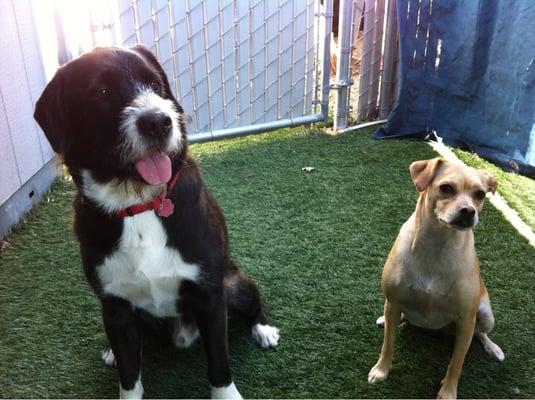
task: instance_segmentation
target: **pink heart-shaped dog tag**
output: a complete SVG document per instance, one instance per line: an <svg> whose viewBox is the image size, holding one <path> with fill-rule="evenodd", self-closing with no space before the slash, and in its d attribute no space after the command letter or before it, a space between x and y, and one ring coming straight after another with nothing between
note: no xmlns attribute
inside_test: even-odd
<svg viewBox="0 0 535 400"><path fill-rule="evenodd" d="M162 217L167 217L174 213L174 205L173 203L170 199L164 198L157 211L158 215Z"/></svg>

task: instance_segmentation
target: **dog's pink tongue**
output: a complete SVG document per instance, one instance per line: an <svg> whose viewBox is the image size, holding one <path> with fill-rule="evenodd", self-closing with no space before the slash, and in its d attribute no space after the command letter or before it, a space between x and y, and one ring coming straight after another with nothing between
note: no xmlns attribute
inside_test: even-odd
<svg viewBox="0 0 535 400"><path fill-rule="evenodd" d="M158 185L166 183L170 180L172 172L171 161L167 155L157 153L153 153L147 157L136 162L135 166L138 172L146 182L152 185Z"/></svg>

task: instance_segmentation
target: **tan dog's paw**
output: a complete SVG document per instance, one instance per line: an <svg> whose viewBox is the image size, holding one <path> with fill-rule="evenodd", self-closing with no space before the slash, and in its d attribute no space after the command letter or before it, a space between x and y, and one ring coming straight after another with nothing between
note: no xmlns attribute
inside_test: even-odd
<svg viewBox="0 0 535 400"><path fill-rule="evenodd" d="M484 349L487 354L494 359L501 362L504 361L505 357L503 350L496 344L493 342L489 340L489 343L484 344Z"/></svg>
<svg viewBox="0 0 535 400"><path fill-rule="evenodd" d="M391 367L380 362L378 362L370 371L368 375L368 383L372 384L385 380L388 376Z"/></svg>
<svg viewBox="0 0 535 400"><path fill-rule="evenodd" d="M504 361L505 357L503 350L495 343L484 333L476 333L477 336L481 342L486 353L492 358L500 362Z"/></svg>
<svg viewBox="0 0 535 400"><path fill-rule="evenodd" d="M439 392L438 391L437 399L456 399L457 397L457 389L456 387L452 387L448 385L442 385L442 386Z"/></svg>

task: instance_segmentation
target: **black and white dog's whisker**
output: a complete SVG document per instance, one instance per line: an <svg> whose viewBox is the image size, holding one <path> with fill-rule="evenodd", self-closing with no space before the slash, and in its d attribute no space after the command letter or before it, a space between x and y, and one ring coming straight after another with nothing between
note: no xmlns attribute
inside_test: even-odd
<svg viewBox="0 0 535 400"><path fill-rule="evenodd" d="M139 398L144 394L141 379L141 358L142 336L145 331L157 331L179 347L187 347L200 337L207 352L209 382L213 398L241 398L230 373L227 337L227 315L240 318L246 322L254 339L263 347L277 346L279 339L279 330L269 325L258 289L254 282L241 273L229 254L225 221L218 204L206 188L200 170L188 154L185 128L187 117L171 92L165 73L153 54L142 46L129 49L113 47L95 49L60 68L38 101L35 116L55 151L61 155L72 176L77 188L74 229L80 244L81 257L85 275L101 303L105 330L112 348L101 353L105 364L118 366L120 380L120 397Z"/></svg>

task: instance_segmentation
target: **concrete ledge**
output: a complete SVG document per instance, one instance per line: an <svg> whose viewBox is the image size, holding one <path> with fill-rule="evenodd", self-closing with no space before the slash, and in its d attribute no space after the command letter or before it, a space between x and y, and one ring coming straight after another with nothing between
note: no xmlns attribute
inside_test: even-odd
<svg viewBox="0 0 535 400"><path fill-rule="evenodd" d="M20 222L23 217L28 213L35 204L39 203L54 181L57 176L61 173L61 165L57 158L55 157L46 164L15 193L5 202L0 207L0 239L3 239L7 234L12 226Z"/></svg>

